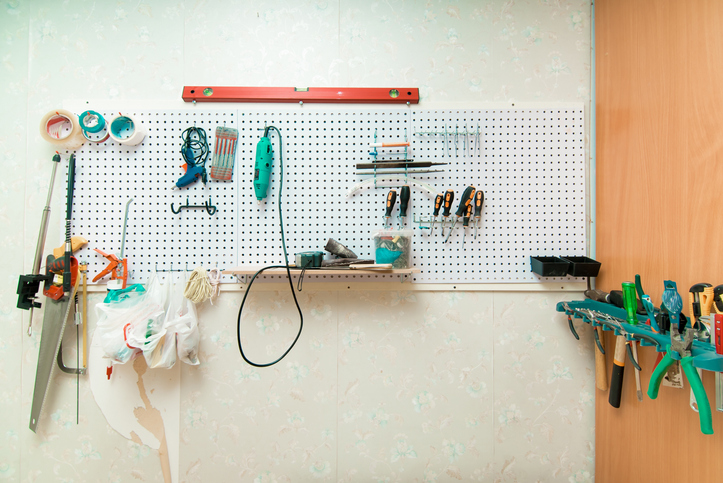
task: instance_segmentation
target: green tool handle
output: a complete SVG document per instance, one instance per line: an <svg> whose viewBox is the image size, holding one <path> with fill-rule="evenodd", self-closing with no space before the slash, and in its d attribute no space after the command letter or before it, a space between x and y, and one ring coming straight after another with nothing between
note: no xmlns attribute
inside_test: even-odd
<svg viewBox="0 0 723 483"><path fill-rule="evenodd" d="M455 214L458 217L462 217L465 213L467 209L467 206L471 204L473 200L476 189L472 186L468 186L463 193L460 199L460 202L457 210Z"/></svg>
<svg viewBox="0 0 723 483"><path fill-rule="evenodd" d="M696 399L699 415L701 432L704 434L713 434L711 408L703 384L697 371L693 365L692 356L682 357L681 364L685 374L691 386L691 389Z"/></svg>
<svg viewBox="0 0 723 483"><path fill-rule="evenodd" d="M624 307L627 313L627 323L633 325L637 325L638 323L636 316L637 306L636 291L635 284L631 282L622 282L623 294L623 301Z"/></svg>
<svg viewBox="0 0 723 483"><path fill-rule="evenodd" d="M668 345L666 354L656 367L652 374L647 393L650 399L656 399L658 395L659 389L664 376L666 373L669 367L673 365L676 361L670 356L671 350Z"/></svg>

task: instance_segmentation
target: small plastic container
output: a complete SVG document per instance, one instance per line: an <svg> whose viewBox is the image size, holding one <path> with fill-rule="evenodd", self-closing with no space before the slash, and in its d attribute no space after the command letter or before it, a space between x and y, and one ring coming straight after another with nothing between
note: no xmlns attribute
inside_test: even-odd
<svg viewBox="0 0 723 483"><path fill-rule="evenodd" d="M378 264L386 264L391 263L393 269L412 268L412 244L413 230L383 230L373 234L375 263Z"/></svg>
<svg viewBox="0 0 723 483"><path fill-rule="evenodd" d="M593 259L583 256L565 256L560 258L568 262L569 261L568 274L574 277L597 277L601 266L601 263Z"/></svg>
<svg viewBox="0 0 723 483"><path fill-rule="evenodd" d="M530 259L532 271L540 276L551 277L557 277L566 276L568 272L569 262L558 257L550 256L531 256Z"/></svg>

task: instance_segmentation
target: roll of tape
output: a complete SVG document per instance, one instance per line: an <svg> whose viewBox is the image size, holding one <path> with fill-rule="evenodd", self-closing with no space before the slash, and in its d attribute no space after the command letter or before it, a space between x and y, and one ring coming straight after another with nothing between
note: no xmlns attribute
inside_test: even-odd
<svg viewBox="0 0 723 483"><path fill-rule="evenodd" d="M111 138L120 144L124 145L135 146L141 143L146 135L145 131L139 123L135 122L132 117L119 113L119 115L113 118L109 123L109 133Z"/></svg>
<svg viewBox="0 0 723 483"><path fill-rule="evenodd" d="M61 109L57 109L49 112L41 118L40 127L40 132L41 136L44 140L60 149L73 150L77 149L84 144L85 140L77 116L69 111Z"/></svg>
<svg viewBox="0 0 723 483"><path fill-rule="evenodd" d="M79 117L80 126L83 131L91 133L98 133L105 128L106 122L102 115L92 110L89 110L82 113Z"/></svg>

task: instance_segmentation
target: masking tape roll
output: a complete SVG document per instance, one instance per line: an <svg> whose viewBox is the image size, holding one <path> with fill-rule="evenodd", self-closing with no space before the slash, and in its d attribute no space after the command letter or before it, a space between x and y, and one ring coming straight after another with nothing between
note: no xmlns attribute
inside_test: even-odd
<svg viewBox="0 0 723 483"><path fill-rule="evenodd" d="M113 118L109 123L109 132L112 139L122 145L136 146L142 142L145 137L146 133L140 124L136 122L129 116L119 113L119 115Z"/></svg>
<svg viewBox="0 0 723 483"><path fill-rule="evenodd" d="M84 144L85 140L77 116L69 111L61 109L57 109L49 112L41 118L40 127L40 133L42 138L59 149L72 150L77 149Z"/></svg>

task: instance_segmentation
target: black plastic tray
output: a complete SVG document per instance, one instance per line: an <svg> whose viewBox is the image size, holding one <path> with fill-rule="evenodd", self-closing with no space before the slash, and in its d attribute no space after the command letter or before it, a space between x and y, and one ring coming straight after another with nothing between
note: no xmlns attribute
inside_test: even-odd
<svg viewBox="0 0 723 483"><path fill-rule="evenodd" d="M557 277L566 276L568 273L569 262L559 257L547 256L531 256L530 259L532 271L537 274L546 277Z"/></svg>
<svg viewBox="0 0 723 483"><path fill-rule="evenodd" d="M561 258L561 259L569 262L568 274L574 277L596 277L599 273L601 263L593 259L583 256L566 256Z"/></svg>

